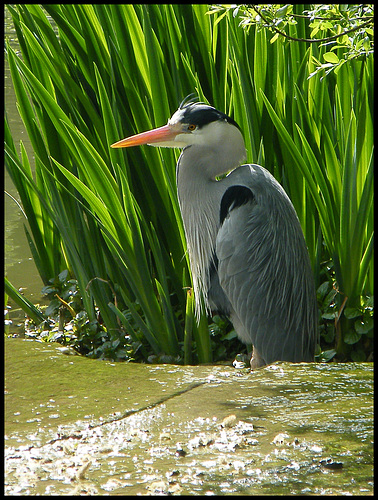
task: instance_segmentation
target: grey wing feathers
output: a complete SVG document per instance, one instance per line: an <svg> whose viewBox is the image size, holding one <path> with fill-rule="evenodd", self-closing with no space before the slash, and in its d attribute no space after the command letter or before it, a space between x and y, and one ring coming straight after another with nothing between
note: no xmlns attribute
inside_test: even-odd
<svg viewBox="0 0 378 500"><path fill-rule="evenodd" d="M289 199L277 183L274 187L275 191L270 188L264 192L263 186L250 200L239 206L231 206L219 230L216 241L216 254L218 261L218 272L219 282L232 307L231 319L239 336L244 342L253 344L267 364L276 360L299 361L312 361L316 335L317 315L312 273L307 250L299 222Z"/></svg>

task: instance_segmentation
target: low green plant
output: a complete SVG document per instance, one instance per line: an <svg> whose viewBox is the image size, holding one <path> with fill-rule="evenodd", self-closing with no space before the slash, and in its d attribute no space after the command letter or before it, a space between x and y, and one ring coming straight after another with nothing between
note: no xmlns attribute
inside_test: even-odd
<svg viewBox="0 0 378 500"><path fill-rule="evenodd" d="M16 289L9 281L5 276L4 282L5 300L5 308L7 305L9 297L20 307L25 311L27 315L31 318L37 323L41 323L45 319L43 315L37 307L33 304Z"/></svg>

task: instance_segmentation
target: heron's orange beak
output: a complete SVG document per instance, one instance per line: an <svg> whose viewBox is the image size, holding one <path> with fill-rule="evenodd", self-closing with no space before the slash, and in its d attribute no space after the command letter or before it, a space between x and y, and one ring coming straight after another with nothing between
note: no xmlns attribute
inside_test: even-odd
<svg viewBox="0 0 378 500"><path fill-rule="evenodd" d="M179 131L174 130L170 125L166 125L156 129L148 131L126 138L115 143L110 146L113 148L117 148L128 147L147 144L157 145L160 143L164 143L169 142L174 140Z"/></svg>

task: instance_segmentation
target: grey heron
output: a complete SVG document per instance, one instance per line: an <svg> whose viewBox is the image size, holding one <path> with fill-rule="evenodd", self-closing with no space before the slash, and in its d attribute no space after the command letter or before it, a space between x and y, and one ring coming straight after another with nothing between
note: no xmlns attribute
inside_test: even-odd
<svg viewBox="0 0 378 500"><path fill-rule="evenodd" d="M115 143L110 147L119 148L146 144L160 147L183 148L176 167L177 193L186 237L198 316L203 303L208 312L217 312L229 317L241 342L254 345L250 364L252 369L277 361L304 362L313 361L317 334L317 308L312 269L304 237L295 209L283 188L264 167L253 164L240 164L247 156L241 129L232 118L211 106L201 102L185 99L164 126L126 138Z"/></svg>

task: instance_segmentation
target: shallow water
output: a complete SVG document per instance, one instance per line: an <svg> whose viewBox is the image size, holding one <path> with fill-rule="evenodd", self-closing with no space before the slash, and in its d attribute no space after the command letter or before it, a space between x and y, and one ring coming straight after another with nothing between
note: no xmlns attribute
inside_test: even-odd
<svg viewBox="0 0 378 500"><path fill-rule="evenodd" d="M373 365L365 363L337 364L275 364L252 373L223 366L198 366L150 365L105 362L66 354L70 351L48 344L18 339L6 339L5 454L5 493L26 495L107 494L318 494L373 495Z"/></svg>
<svg viewBox="0 0 378 500"><path fill-rule="evenodd" d="M7 169L4 169L4 266L5 274L11 283L18 289L22 288L24 294L33 304L44 303L41 292L43 283L35 265L25 232L24 225L28 226L25 216L17 203L20 203L20 197L12 181ZM15 93L11 79L9 65L4 54L4 107L12 134L16 149L20 150L20 141L22 141L28 155L32 170L34 173L34 156L33 149L25 128L18 112ZM24 334L25 313L9 298L10 309L5 317L5 331L11 329L13 333ZM19 45L14 27L8 9L4 7L4 35L14 50L19 53Z"/></svg>

